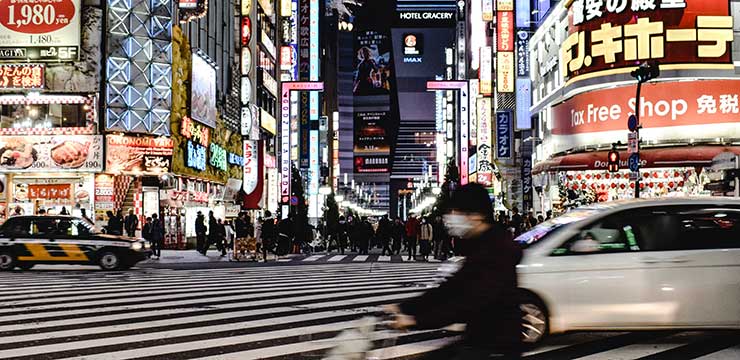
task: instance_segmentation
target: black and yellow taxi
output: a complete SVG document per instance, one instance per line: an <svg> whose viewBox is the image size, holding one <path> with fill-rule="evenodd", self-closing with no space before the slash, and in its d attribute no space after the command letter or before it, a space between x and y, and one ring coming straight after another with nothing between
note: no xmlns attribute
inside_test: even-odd
<svg viewBox="0 0 740 360"><path fill-rule="evenodd" d="M98 265L104 270L124 270L147 258L151 255L150 243L142 239L104 234L97 229L92 223L85 219L73 216L51 215L47 216L18 216L10 218L0 226L0 271L8 271L18 268L26 270L37 264L65 264Z"/></svg>

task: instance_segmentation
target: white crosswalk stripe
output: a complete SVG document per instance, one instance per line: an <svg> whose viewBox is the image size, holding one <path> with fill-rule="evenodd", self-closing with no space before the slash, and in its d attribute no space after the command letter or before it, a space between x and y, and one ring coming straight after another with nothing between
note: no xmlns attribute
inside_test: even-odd
<svg viewBox="0 0 740 360"><path fill-rule="evenodd" d="M381 258L366 264L350 255L313 255L330 264L320 264L313 260L299 259L296 265L265 266L221 269L177 270L147 269L122 273L107 273L96 271L46 271L0 274L0 283L4 296L0 298L3 314L0 318L0 359L207 359L211 360L248 359L320 359L323 353L338 343L332 339L342 330L356 327L360 318L379 310L381 305L398 302L422 294L426 285L438 278L437 264L384 262ZM554 337L552 342L526 354L533 359L546 359L553 353L559 358L591 360L610 359L629 359L667 354L698 344L709 344L705 352L694 352L697 358L708 360L737 359L740 352L740 336L735 332L714 333L685 331L654 333L622 333L572 334ZM375 347L367 356L377 359L400 359L426 354L458 339L459 333L446 330L400 332L378 331L373 335Z"/></svg>
<svg viewBox="0 0 740 360"><path fill-rule="evenodd" d="M339 262L343 260L343 259L347 257L346 255L335 255L328 259L327 261L332 262Z"/></svg>
<svg viewBox="0 0 740 360"><path fill-rule="evenodd" d="M369 257L368 255L357 255L352 259L354 263L355 262L362 262L366 261Z"/></svg>

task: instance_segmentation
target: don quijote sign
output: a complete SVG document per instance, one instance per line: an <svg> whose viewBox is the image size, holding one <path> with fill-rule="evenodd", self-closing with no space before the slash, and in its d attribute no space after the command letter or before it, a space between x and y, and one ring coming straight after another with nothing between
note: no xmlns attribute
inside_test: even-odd
<svg viewBox="0 0 740 360"><path fill-rule="evenodd" d="M733 33L733 17L729 15L729 1L680 0L630 1L626 0L574 0L568 10L569 24L569 34L560 47L560 60L561 72L566 79L590 73L632 67L637 63L648 60L657 60L662 64L684 65L689 64L731 64Z"/></svg>
<svg viewBox="0 0 740 360"><path fill-rule="evenodd" d="M76 61L79 57L81 34L81 0L1 0L0 5L0 60L66 61Z"/></svg>

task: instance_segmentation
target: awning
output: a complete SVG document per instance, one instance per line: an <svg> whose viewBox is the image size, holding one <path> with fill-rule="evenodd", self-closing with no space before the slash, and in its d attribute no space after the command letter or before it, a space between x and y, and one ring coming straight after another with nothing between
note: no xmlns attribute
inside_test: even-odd
<svg viewBox="0 0 740 360"><path fill-rule="evenodd" d="M723 152L731 152L740 155L740 147L730 146L684 146L680 147L644 149L640 151L640 168L692 167L704 167L712 165L712 159L717 155ZM532 171L534 173L564 171L591 170L607 170L607 157L608 151L594 151L560 156L535 164ZM620 151L620 168L627 169L628 165L629 154L625 151Z"/></svg>

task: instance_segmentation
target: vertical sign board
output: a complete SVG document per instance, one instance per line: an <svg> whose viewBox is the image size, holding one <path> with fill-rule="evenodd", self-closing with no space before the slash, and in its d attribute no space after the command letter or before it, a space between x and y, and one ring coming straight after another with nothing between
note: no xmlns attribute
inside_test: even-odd
<svg viewBox="0 0 740 360"><path fill-rule="evenodd" d="M494 8L493 5L494 0L481 0L482 2L482 20L485 21L492 21L493 19Z"/></svg>
<svg viewBox="0 0 740 360"><path fill-rule="evenodd" d="M484 95L492 95L492 60L493 50L491 46L484 46L480 48L480 65L479 69L480 89L480 93Z"/></svg>
<svg viewBox="0 0 740 360"><path fill-rule="evenodd" d="M310 9L309 10L309 76L309 81L318 81L319 77L319 0L309 0ZM310 126L309 143L309 194L314 195L318 194L319 180L319 156L318 131L314 130L317 126ZM309 94L309 118L310 122L318 121L319 115L319 93L312 90Z"/></svg>
<svg viewBox="0 0 740 360"><path fill-rule="evenodd" d="M298 68L299 75L298 79L301 81L308 81L310 74L310 46L311 42L310 23L310 2L313 0L300 0L299 7L299 70ZM309 168L309 135L310 129L309 118L310 108L309 93L303 92L299 94L299 120L300 124L299 139L299 164L300 168Z"/></svg>
<svg viewBox="0 0 740 360"><path fill-rule="evenodd" d="M531 105L531 80L528 78L516 78L516 129L531 129L532 125L530 109Z"/></svg>
<svg viewBox="0 0 740 360"><path fill-rule="evenodd" d="M460 134L460 159L461 169L460 173L461 177L461 185L464 185L468 183L468 175L469 139L469 85L466 81L466 86L460 89L460 110L461 116L460 125L461 129Z"/></svg>
<svg viewBox="0 0 740 360"><path fill-rule="evenodd" d="M290 43L292 55L292 62L291 73L294 80L298 80L298 43L299 39L298 34L298 0L291 0L291 35Z"/></svg>
<svg viewBox="0 0 740 360"><path fill-rule="evenodd" d="M466 40L466 21L459 21L457 24L457 43L458 51L457 55L458 59L457 61L458 65L457 75L457 79L462 80L466 78L467 65Z"/></svg>
<svg viewBox="0 0 740 360"><path fill-rule="evenodd" d="M520 0L516 2L516 27L524 28L529 27L531 20L531 9L530 0Z"/></svg>
<svg viewBox="0 0 740 360"><path fill-rule="evenodd" d="M513 134L512 127L512 110L505 110L503 111L497 111L496 116L496 159L510 159L512 155Z"/></svg>
<svg viewBox="0 0 740 360"><path fill-rule="evenodd" d="M470 89L469 96L468 109L470 116L469 125L470 129L469 134L469 142L474 150L477 143L477 128L478 124L477 117L477 99L479 95L479 80L475 79L470 80Z"/></svg>
<svg viewBox="0 0 740 360"><path fill-rule="evenodd" d="M529 34L528 30L520 29L517 33L517 76L522 77L529 77L530 66L529 51Z"/></svg>
<svg viewBox="0 0 740 360"><path fill-rule="evenodd" d="M526 211L532 207L532 167L531 150L523 155L521 172L522 186L522 191L523 211Z"/></svg>
<svg viewBox="0 0 740 360"><path fill-rule="evenodd" d="M281 175L280 182L281 193L280 200L280 204L288 204L290 197L291 158L290 153L291 148L290 143L290 135L291 131L290 126L290 119L291 115L290 106L290 100L291 88L290 83L283 83L281 91L281 121L280 128L281 138L280 147L281 151L280 164L280 171Z"/></svg>
<svg viewBox="0 0 740 360"><path fill-rule="evenodd" d="M492 163L493 160L491 134L492 134L492 125L491 121L492 103L491 98L485 97L477 100L478 136L477 164L478 182L485 186L492 186L492 180L493 170Z"/></svg>

